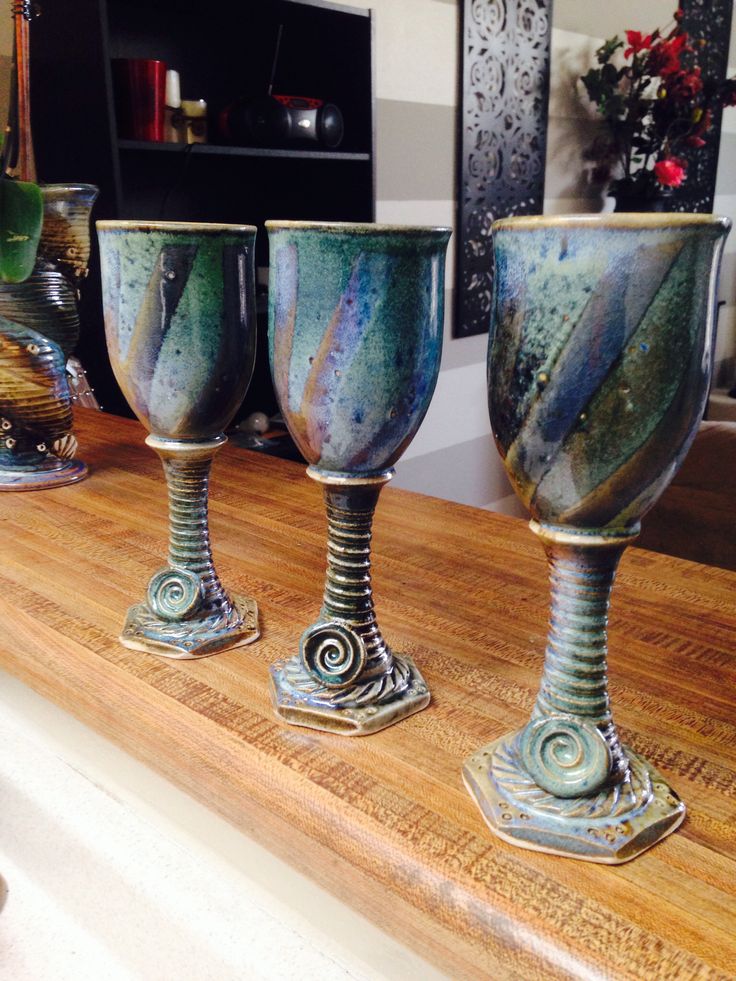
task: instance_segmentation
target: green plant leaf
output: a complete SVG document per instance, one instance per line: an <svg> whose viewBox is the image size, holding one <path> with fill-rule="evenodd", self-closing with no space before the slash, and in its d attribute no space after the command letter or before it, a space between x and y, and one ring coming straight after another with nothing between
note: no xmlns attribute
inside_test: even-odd
<svg viewBox="0 0 736 981"><path fill-rule="evenodd" d="M43 201L40 188L35 183L23 182L3 177L0 180L0 281L8 283L20 282L29 277L34 267L43 221Z"/></svg>
<svg viewBox="0 0 736 981"><path fill-rule="evenodd" d="M602 83L601 69L597 69L591 68L586 75L581 76L581 80L586 89L589 99L596 104L605 99L606 94L606 88Z"/></svg>
<svg viewBox="0 0 736 981"><path fill-rule="evenodd" d="M602 46L598 48L596 52L597 58L599 64L606 64L618 49L624 47L624 41L618 38L618 35L606 40Z"/></svg>
<svg viewBox="0 0 736 981"><path fill-rule="evenodd" d="M614 65L607 63L603 65L601 72L601 79L604 85L609 86L612 90L617 86L619 79L618 72Z"/></svg>

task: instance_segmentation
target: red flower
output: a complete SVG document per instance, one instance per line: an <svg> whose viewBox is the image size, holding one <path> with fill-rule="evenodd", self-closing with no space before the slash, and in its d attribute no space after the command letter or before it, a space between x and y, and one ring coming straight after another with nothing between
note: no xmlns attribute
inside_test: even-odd
<svg viewBox="0 0 736 981"><path fill-rule="evenodd" d="M639 31L627 30L626 35L627 42L629 46L624 53L624 57L628 58L633 54L637 54L643 51L651 48L653 37L653 33L645 36Z"/></svg>
<svg viewBox="0 0 736 981"><path fill-rule="evenodd" d="M686 166L684 162L678 158L671 157L658 161L654 166L654 172L657 182L663 186L668 187L679 187L683 182L686 175Z"/></svg>
<svg viewBox="0 0 736 981"><path fill-rule="evenodd" d="M692 71L683 70L678 72L670 78L668 83L669 91L675 101L684 102L692 101L703 89L703 85L700 67L696 66Z"/></svg>
<svg viewBox="0 0 736 981"><path fill-rule="evenodd" d="M682 8L678 8L675 12L673 16L675 21L679 23L684 17L684 12Z"/></svg>
<svg viewBox="0 0 736 981"><path fill-rule="evenodd" d="M681 71L680 56L686 45L688 34L684 32L668 40L664 39L651 47L646 66L648 73L654 76L659 75L663 78Z"/></svg>
<svg viewBox="0 0 736 981"><path fill-rule="evenodd" d="M706 141L699 136L695 135L691 135L686 138L686 142L688 146L695 148L700 148L706 145Z"/></svg>

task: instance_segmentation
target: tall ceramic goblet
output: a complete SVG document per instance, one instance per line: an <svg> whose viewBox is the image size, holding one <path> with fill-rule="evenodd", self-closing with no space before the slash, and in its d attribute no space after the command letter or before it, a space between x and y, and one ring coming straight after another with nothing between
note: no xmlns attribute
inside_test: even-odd
<svg viewBox="0 0 736 981"><path fill-rule="evenodd" d="M168 566L156 572L149 583L146 602L130 608L120 640L126 647L181 659L196 658L251 642L258 637L257 606L253 599L227 594L213 566L208 527L208 487L212 458L227 440L223 433L245 396L254 366L256 333L254 275L255 228L249 226L164 222L98 221L106 339L114 373L131 408L150 433L145 442L162 458L169 494L170 532Z"/></svg>
<svg viewBox="0 0 736 981"><path fill-rule="evenodd" d="M708 215L621 215L508 219L495 222L496 284L489 354L489 400L493 433L516 492L532 513L531 528L540 538L550 563L551 613L541 685L531 720L525 727L482 748L467 761L462 775L493 832L523 847L612 864L629 860L674 830L684 818L685 807L653 766L619 741L610 710L607 683L607 617L609 598L620 555L639 532L640 520L672 478L689 447L703 413L710 373L718 268L729 221Z"/></svg>
<svg viewBox="0 0 736 981"><path fill-rule="evenodd" d="M409 657L393 653L381 634L375 615L371 584L370 544L373 515L381 488L393 476L393 466L416 432L428 408L438 374L443 332L444 265L449 229L267 221L271 259L269 344L276 395L290 432L309 465L307 473L323 487L328 523L328 563L321 616L301 636L298 655L272 666L272 686L277 713L290 723L351 735L369 734L424 708L430 699L426 683Z"/></svg>

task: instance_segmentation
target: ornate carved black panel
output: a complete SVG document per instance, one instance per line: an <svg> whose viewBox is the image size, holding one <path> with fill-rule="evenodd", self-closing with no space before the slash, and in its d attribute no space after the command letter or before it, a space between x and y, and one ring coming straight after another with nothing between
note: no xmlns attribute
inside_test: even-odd
<svg viewBox="0 0 736 981"><path fill-rule="evenodd" d="M550 27L552 0L464 0L462 39L462 91L458 204L458 235L454 336L461 337L488 331L493 275L490 227L494 217L542 213L548 108Z"/></svg>
<svg viewBox="0 0 736 981"><path fill-rule="evenodd" d="M733 0L681 0L680 6L683 11L682 25L695 43L696 57L705 80L718 81L725 79L727 71ZM708 133L706 146L698 149L689 149L680 154L688 161L687 180L673 197L673 210L712 213L714 199L719 152L722 110L718 108L714 111L712 126ZM696 42L705 41L702 47Z"/></svg>

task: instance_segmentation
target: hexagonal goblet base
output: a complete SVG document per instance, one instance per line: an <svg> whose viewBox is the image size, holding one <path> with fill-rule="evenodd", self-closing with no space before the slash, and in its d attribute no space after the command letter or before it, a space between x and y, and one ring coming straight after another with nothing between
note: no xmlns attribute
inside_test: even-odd
<svg viewBox="0 0 736 981"><path fill-rule="evenodd" d="M408 656L393 654L393 670L378 682L385 687L383 693L370 693L376 682L354 685L349 689L326 689L315 681L304 668L300 654L285 662L275 662L271 667L270 686L275 712L288 723L328 732L354 736L367 735L387 727L425 708L431 700L426 681ZM393 697L387 686L393 684L396 679L399 690Z"/></svg>
<svg viewBox="0 0 736 981"><path fill-rule="evenodd" d="M0 469L0 491L11 491L15 492L51 489L80 481L88 475L88 468L81 460L73 459L68 461L62 466L58 467L58 461L54 461L54 465L31 470L22 470Z"/></svg>
<svg viewBox="0 0 736 981"><path fill-rule="evenodd" d="M487 744L467 759L463 768L464 782L492 832L507 842L528 849L605 864L620 864L632 859L674 831L685 818L685 806L654 767L630 749L625 750L629 763L628 773L623 781L604 788L594 796L558 798L539 787L524 768L517 746L520 733L513 733Z"/></svg>
<svg viewBox="0 0 736 981"><path fill-rule="evenodd" d="M173 621L160 618L145 604L137 604L128 610L122 634L119 639L121 644L131 649L174 659L197 659L209 656L221 651L250 644L259 638L257 602L251 598L233 595L230 609L218 610L189 619Z"/></svg>

